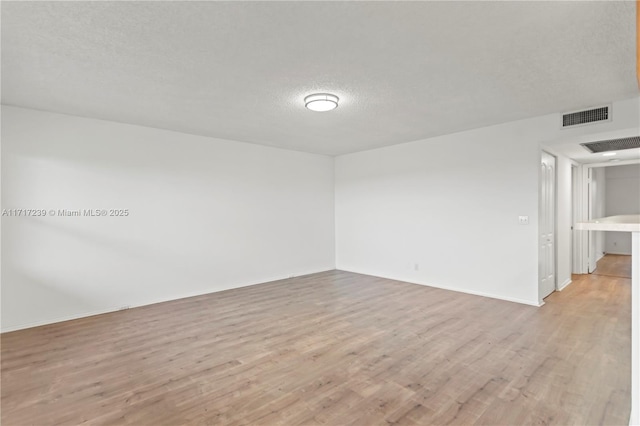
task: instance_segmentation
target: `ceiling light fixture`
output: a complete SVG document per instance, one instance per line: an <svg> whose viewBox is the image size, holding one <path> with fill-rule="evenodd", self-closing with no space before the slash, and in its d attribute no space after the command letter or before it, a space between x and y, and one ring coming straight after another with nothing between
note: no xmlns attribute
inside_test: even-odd
<svg viewBox="0 0 640 426"><path fill-rule="evenodd" d="M337 96L330 94L326 93L310 94L304 98L305 107L313 111L320 112L324 112L332 110L337 108L339 99Z"/></svg>
<svg viewBox="0 0 640 426"><path fill-rule="evenodd" d="M616 152L607 152L605 153L601 154L604 156L612 156L616 155Z"/></svg>

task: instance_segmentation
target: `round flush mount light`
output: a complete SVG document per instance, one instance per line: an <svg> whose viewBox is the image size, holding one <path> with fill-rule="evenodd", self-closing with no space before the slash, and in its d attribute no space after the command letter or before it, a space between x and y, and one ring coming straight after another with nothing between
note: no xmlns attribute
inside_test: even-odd
<svg viewBox="0 0 640 426"><path fill-rule="evenodd" d="M305 107L310 110L318 112L324 112L332 110L337 108L339 99L337 96L330 94L326 93L310 94L304 98Z"/></svg>

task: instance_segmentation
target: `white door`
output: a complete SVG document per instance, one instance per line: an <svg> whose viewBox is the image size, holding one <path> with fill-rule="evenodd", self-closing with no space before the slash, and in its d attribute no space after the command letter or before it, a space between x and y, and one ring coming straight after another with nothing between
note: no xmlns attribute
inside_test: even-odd
<svg viewBox="0 0 640 426"><path fill-rule="evenodd" d="M540 298L543 299L556 290L555 275L555 192L555 179L556 169L555 158L546 152L542 152L540 175L540 200L539 223L539 278Z"/></svg>

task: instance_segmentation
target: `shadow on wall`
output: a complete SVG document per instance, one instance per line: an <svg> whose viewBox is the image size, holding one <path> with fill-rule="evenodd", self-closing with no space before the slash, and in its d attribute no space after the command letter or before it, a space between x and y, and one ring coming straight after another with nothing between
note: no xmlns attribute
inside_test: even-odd
<svg viewBox="0 0 640 426"><path fill-rule="evenodd" d="M186 253L180 253L179 248L136 239L132 232L127 235L117 231L119 217L4 217L3 222L3 245L12 249L3 256L2 317L3 330L34 324L33 318L43 317L53 320L63 320L72 317L113 310L126 306L151 303L156 301L184 297L193 293L204 293L211 291L212 283L202 281L206 268L215 267L215 258L205 262ZM187 295L183 287L189 287Z"/></svg>
<svg viewBox="0 0 640 426"><path fill-rule="evenodd" d="M78 293L56 285L50 279L32 276L27 271L18 269L13 265L5 263L2 268L2 283L11 282L21 283L19 286L2 285L2 331L37 325L43 323L33 318L43 317L53 320L64 320L69 319L69 311L78 312L78 315L88 315L101 312L99 305L96 301L82 298Z"/></svg>

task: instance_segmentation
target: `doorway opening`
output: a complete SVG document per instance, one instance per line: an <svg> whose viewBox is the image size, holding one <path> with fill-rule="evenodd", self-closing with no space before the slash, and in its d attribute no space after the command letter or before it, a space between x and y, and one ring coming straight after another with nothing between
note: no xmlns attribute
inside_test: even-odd
<svg viewBox="0 0 640 426"><path fill-rule="evenodd" d="M640 164L631 164L619 165L613 164L605 166L590 167L588 172L589 198L588 203L589 221L602 217L631 214L640 214ZM631 234L627 232L599 231L590 231L588 237L588 273L625 278L630 278L631 260Z"/></svg>

